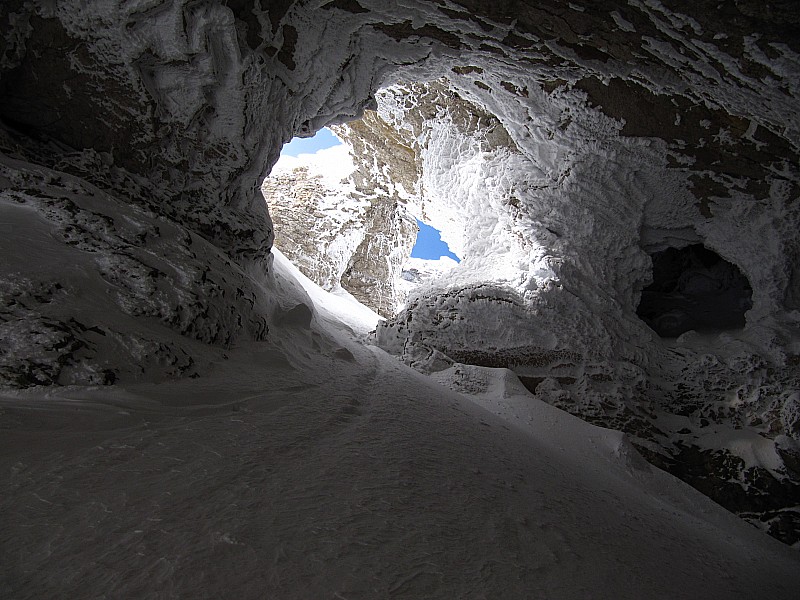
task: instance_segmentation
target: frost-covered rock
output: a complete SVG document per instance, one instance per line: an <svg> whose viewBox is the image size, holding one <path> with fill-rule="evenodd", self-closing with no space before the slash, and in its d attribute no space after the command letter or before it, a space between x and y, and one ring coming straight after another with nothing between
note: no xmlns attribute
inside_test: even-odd
<svg viewBox="0 0 800 600"><path fill-rule="evenodd" d="M307 277L328 291L342 287L361 302L384 316L391 316L404 298L396 283L400 279L402 266L410 254L417 228L398 197L357 185L352 177L353 167L350 147L342 145L298 157L282 156L261 188L268 204L276 231L276 243Z"/></svg>

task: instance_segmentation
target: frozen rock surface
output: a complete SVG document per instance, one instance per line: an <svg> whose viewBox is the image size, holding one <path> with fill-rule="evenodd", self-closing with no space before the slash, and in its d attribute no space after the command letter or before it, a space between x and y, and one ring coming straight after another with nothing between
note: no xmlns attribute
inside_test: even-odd
<svg viewBox="0 0 800 600"><path fill-rule="evenodd" d="M0 455L0 595L10 597L264 597L586 597L644 597L795 598L798 585L800 472L800 160L800 16L794 2L566 1L202 0L9 0L0 4L0 351L2 451ZM310 249L332 258L319 275L384 298L375 306L389 316L401 263L379 263L406 246L369 234L403 208L435 225L463 263L424 287L369 337L379 318L342 292L325 296L271 250L276 235L260 188L287 139L365 116L339 132L354 149L353 198L373 188L376 203L322 221L351 239L346 262L329 245ZM651 253L700 244L740 270L753 291L743 327L662 339L635 314L643 290L652 281ZM642 460L636 451L785 542L781 544ZM325 206L327 195L311 172L289 172L309 186L308 206ZM315 227L301 208L286 240ZM363 341L372 341L430 376L412 370Z"/></svg>
<svg viewBox="0 0 800 600"><path fill-rule="evenodd" d="M329 291L343 288L361 302L384 316L391 316L402 304L406 297L397 286L403 266L409 257L415 238L417 227L399 197L357 184L363 179L351 176L354 170L351 148L342 145L320 151L312 155L282 156L262 185L262 191L267 202L277 234L276 243L302 272L314 282Z"/></svg>

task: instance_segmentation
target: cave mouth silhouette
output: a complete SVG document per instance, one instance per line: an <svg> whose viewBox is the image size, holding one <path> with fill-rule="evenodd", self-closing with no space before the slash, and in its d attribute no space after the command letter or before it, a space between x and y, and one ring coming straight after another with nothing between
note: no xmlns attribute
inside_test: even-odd
<svg viewBox="0 0 800 600"><path fill-rule="evenodd" d="M680 248L671 247L651 254L653 266L653 283L643 290L636 314L662 338L674 338L690 330L701 332L717 332L745 327L745 312L752 307L752 288L749 281L737 266L700 244L695 244Z"/></svg>

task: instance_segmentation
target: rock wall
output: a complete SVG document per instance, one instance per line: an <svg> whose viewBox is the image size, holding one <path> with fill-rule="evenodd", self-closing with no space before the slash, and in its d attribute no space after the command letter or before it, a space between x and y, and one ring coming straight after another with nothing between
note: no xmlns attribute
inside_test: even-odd
<svg viewBox="0 0 800 600"><path fill-rule="evenodd" d="M598 1L593 3L460 0L387 3L380 0L284 1L7 1L0 6L0 104L3 219L42 241L40 257L15 251L14 234L4 237L1 374L6 385L90 384L193 375L206 357L244 339L269 339L268 325L283 309L274 300L269 255L274 231L259 189L286 139L358 117L369 107L410 147L384 179L418 187L423 209L464 262L445 289L431 289L378 333L379 342L424 368L449 360L512 365L538 395L586 418L633 432L644 451L736 511L748 512L786 542L797 541L798 515L781 509L797 503L798 381L800 298L798 47L800 20L795 3ZM658 338L635 315L640 293L651 277L648 252L700 243L740 268L754 290L744 329L709 338L688 334L673 345ZM743 457L730 432L740 432L757 451ZM374 264L348 276L368 290L380 282L361 282ZM374 98L378 87L402 84Z"/></svg>
<svg viewBox="0 0 800 600"><path fill-rule="evenodd" d="M417 226L407 210L405 199L385 186L376 185L372 176L370 186L365 185L361 171L353 172L351 148L339 146L305 158L284 157L277 163L262 187L276 231L276 244L307 277L328 291L342 288L380 315L391 316L398 310L405 298L396 284L415 241Z"/></svg>

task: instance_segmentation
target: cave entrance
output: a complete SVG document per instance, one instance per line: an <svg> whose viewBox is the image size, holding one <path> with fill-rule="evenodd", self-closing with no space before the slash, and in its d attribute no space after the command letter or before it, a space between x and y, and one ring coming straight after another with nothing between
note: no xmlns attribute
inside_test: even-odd
<svg viewBox="0 0 800 600"><path fill-rule="evenodd" d="M294 139L283 147L280 158L261 186L275 229L275 246L306 276L328 292L342 289L382 316L389 317L402 310L409 295L418 288L432 284L459 263L460 259L443 239L434 216L429 224L417 218L424 212L410 175L415 175L416 164L408 164L407 181L397 182L390 179L404 174L390 173L387 156L399 148L366 148L359 135L335 127L321 129L314 136ZM355 156L360 154L374 157L375 165L356 173ZM349 123L350 128L359 128L360 121Z"/></svg>
<svg viewBox="0 0 800 600"><path fill-rule="evenodd" d="M281 151L281 156L287 156L296 157L301 154L314 154L319 151L336 146L341 145L341 140L335 136L329 128L325 127L316 132L313 136L303 138L295 137L289 142L284 145Z"/></svg>
<svg viewBox="0 0 800 600"><path fill-rule="evenodd" d="M681 248L670 248L650 254L653 264L653 283L642 291L641 300L637 309L637 315L662 338L674 338L690 330L701 332L716 332L745 327L745 312L752 307L752 289L750 283L737 266L700 244L694 244Z"/></svg>

